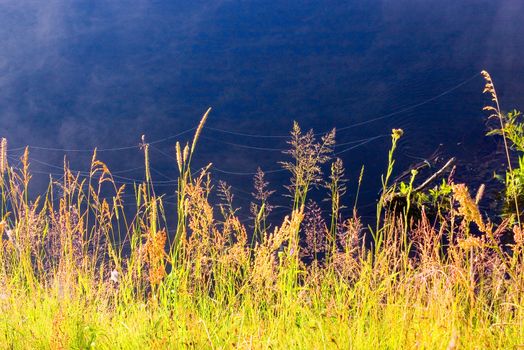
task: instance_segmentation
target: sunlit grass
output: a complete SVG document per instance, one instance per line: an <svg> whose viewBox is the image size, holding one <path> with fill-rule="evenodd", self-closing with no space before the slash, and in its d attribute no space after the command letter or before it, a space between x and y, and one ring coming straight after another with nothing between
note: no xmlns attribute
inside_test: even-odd
<svg viewBox="0 0 524 350"><path fill-rule="evenodd" d="M474 200L465 184L448 183L452 191L440 200L442 211L435 217L409 215L415 172L407 189L408 206L400 211L390 207L386 199L396 192L390 180L394 165L394 150L402 131L395 128L378 206L376 227L371 228L373 239L365 235L356 209L351 217L341 217L341 199L346 190L342 160L330 157L335 137L334 130L318 140L312 132L304 134L296 123L293 128L288 161L282 164L290 173L291 212L277 227L271 227L266 219L271 211L270 192L261 171L256 175L252 227L242 223L228 199L228 186L220 186L225 203L219 209L210 203L212 165L194 174L190 166L200 133L209 114L208 109L190 145L176 147L179 172L177 213L165 213L162 196L157 196L149 170L149 146L142 140L146 168L145 181L134 187L136 214L127 217L123 194L130 190L116 184L108 167L93 154L90 174L86 179L70 171L66 162L62 179L51 181L48 192L37 198L27 192L31 177L27 149L22 157L20 169L8 167L6 139L0 146L2 241L0 252L0 346L7 349L48 348L57 349L78 348L129 349L152 348L283 348L304 349L339 348L362 349L396 348L439 349L515 349L524 346L524 234L519 224L507 219L496 225L481 214L477 206L481 194ZM324 218L308 195L313 186L325 187L331 202L330 216ZM167 232L166 215L177 215L177 232ZM512 245L502 243L501 236L512 236ZM322 172L325 164L331 169L327 176Z"/></svg>

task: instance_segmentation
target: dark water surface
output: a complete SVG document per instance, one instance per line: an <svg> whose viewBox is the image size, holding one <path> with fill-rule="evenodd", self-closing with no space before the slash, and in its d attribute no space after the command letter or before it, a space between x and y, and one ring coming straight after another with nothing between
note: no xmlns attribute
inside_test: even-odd
<svg viewBox="0 0 524 350"><path fill-rule="evenodd" d="M492 172L483 162L495 148L494 140L485 138L483 82L478 73L482 68L492 72L504 109L523 108L524 2L519 0L403 1L64 1L0 1L0 131L8 138L13 160L20 152L15 149L29 143L36 181L46 182L44 173L59 173L65 152L73 168L87 171L90 153L77 150L121 148L100 153L100 158L108 163L124 183L143 178L142 155L136 147L143 133L149 141L168 139L152 145L153 176L158 182L158 191L173 195L176 165L173 160L175 139L190 140L191 134L171 137L196 125L208 105L214 108L199 145L196 164L214 163L214 178L226 180L233 185L239 206L248 207L251 175L259 165L267 172L272 187L282 192L288 175L278 171L286 136L295 119L304 127L322 131L338 126L337 142L350 179L347 204L351 205L361 164L366 166L361 205L373 205L387 157L391 127L400 127L406 131L398 152L398 171L430 155L441 143L444 156L459 155L462 174L475 174L480 182Z"/></svg>

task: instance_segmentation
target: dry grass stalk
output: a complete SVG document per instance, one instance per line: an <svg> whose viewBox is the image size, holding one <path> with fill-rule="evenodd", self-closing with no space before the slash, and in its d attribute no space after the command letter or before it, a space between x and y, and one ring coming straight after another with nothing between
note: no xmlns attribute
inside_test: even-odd
<svg viewBox="0 0 524 350"><path fill-rule="evenodd" d="M321 137L321 141L317 141L312 130L308 131L307 133L303 134L297 122L295 122L291 134L291 140L287 143L291 146L289 151L283 153L289 155L293 158L293 162L281 162L282 166L291 173L291 183L288 187L294 199L294 210L298 209L305 204L307 194L311 186L318 186L322 181L322 173L321 165L329 161L332 155L335 142L335 129Z"/></svg>
<svg viewBox="0 0 524 350"><path fill-rule="evenodd" d="M165 245L167 237L165 230L159 230L161 231L151 232L147 239L145 246L145 251L147 255L147 259L149 276L149 281L152 286L157 286L162 280L166 276L165 263Z"/></svg>
<svg viewBox="0 0 524 350"><path fill-rule="evenodd" d="M485 232L487 228L483 220L479 209L475 201L471 197L468 190L467 186L463 184L455 184L452 186L453 190L453 197L459 204L458 211L459 215L463 216L466 222L475 222L481 231Z"/></svg>
<svg viewBox="0 0 524 350"><path fill-rule="evenodd" d="M165 267L166 259L165 246L167 238L167 235L164 229L157 229L158 213L158 202L154 197L150 203L148 225L143 229L147 232L146 241L143 250L145 254L149 277L149 282L154 289L159 284L166 275Z"/></svg>
<svg viewBox="0 0 524 350"><path fill-rule="evenodd" d="M6 138L2 138L0 142L0 174L3 175L6 173L8 165L7 158L7 140Z"/></svg>
<svg viewBox="0 0 524 350"><path fill-rule="evenodd" d="M288 245L287 250L290 255L298 254L297 249L296 242L293 242L293 238L303 219L303 210L294 210L291 218L286 217L281 227L276 227L273 232L264 236L262 242L255 247L253 264L251 270L251 282L256 289L261 291L266 290L272 290L277 277L277 252L279 252L279 260L289 258L284 249L286 244Z"/></svg>
<svg viewBox="0 0 524 350"><path fill-rule="evenodd" d="M513 228L513 235L514 241L516 246L521 247L523 247L524 245L524 231L518 225L514 225Z"/></svg>
<svg viewBox="0 0 524 350"><path fill-rule="evenodd" d="M66 318L62 309L60 308L53 318L52 328L50 340L50 345L49 343L50 348L54 350L58 350L67 349L69 341L67 333L65 331L65 324Z"/></svg>
<svg viewBox="0 0 524 350"><path fill-rule="evenodd" d="M506 160L508 164L509 173L513 173L513 168L509 151L510 148L508 144L505 126L504 117L501 111L499 101L492 77L490 75L487 71L483 70L481 74L484 78L486 82L483 93L488 93L491 97L491 101L495 104L490 106L489 105L484 107L483 110L487 110L491 113L489 118L497 118L500 124L500 130L503 140L506 157ZM514 202L515 208L517 215L517 220L520 226L521 225L520 218L520 213L518 199L516 192L513 197L514 197Z"/></svg>
<svg viewBox="0 0 524 350"><path fill-rule="evenodd" d="M190 244L194 244L198 241L205 246L207 246L210 240L214 227L214 216L212 206L209 204L208 199L209 192L204 184L204 180L207 175L203 171L200 176L192 183L188 184L186 189L187 201L185 207L189 221L190 234L189 238Z"/></svg>
<svg viewBox="0 0 524 350"><path fill-rule="evenodd" d="M327 237L328 229L325 221L322 216L322 210L313 200L309 200L305 210L304 221L302 227L304 235L304 240L305 244L301 252L302 256L315 260L321 259L326 252L328 242L327 241Z"/></svg>
<svg viewBox="0 0 524 350"><path fill-rule="evenodd" d="M444 226L437 232L431 224L423 208L420 221L415 224L410 236L417 252L416 256L422 266L429 266L437 264L440 262L440 244L444 230Z"/></svg>

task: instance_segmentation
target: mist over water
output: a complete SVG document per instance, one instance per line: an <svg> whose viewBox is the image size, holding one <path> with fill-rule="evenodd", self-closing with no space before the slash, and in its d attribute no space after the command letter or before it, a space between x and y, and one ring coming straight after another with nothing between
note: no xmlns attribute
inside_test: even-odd
<svg viewBox="0 0 524 350"><path fill-rule="evenodd" d="M74 169L88 170L90 152L67 152L59 149L79 150L116 148L137 145L143 133L149 141L164 139L195 126L208 106L214 107L197 149L197 166L214 163L213 177L231 182L240 206L248 208L251 176L258 166L267 171L272 187L282 192L289 175L277 171L287 139L279 137L287 134L296 119L305 130L323 131L357 125L338 132L337 139L350 178L347 202L351 203L361 165L366 166L361 205L373 204L385 166L391 128L403 128L406 132L399 149L397 171L430 155L440 144L445 155L458 155L465 169L494 149L494 140L483 138L485 115L481 110L486 101L481 77L474 75L484 68L492 74L504 109L523 108L524 30L521 26L524 4L521 0L481 1L257 1L249 2L227 1L99 1L91 2L0 0L0 131L10 142L12 161L20 152L15 149L27 145L59 150L31 148L32 167L38 188L48 180L44 173L60 173L65 153ZM154 178L159 181L158 191L172 194L176 186L170 182L177 174L174 152L175 140L190 140L192 133L154 144L151 155ZM124 179L143 179L143 158L138 148L101 152L99 157ZM243 136L238 133L272 137Z"/></svg>

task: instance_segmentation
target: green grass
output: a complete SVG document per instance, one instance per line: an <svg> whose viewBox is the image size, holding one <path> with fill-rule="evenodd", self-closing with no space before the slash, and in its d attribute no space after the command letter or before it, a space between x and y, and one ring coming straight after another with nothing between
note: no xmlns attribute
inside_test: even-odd
<svg viewBox="0 0 524 350"><path fill-rule="evenodd" d="M144 348L201 349L516 349L524 347L524 236L518 220L508 218L496 225L481 214L476 204L464 184L448 183L451 192L438 198L438 215L428 219L424 210L416 217L409 212L417 204L410 201L416 172L403 190L410 204L402 210L392 210L387 201L395 192L398 185L389 183L393 172L395 144L402 135L401 130L393 130L382 194L377 209L377 224L372 229L373 242L365 242L358 212L347 218L341 217L340 208L345 190L342 161L330 158L335 136L334 130L317 141L312 132L302 133L297 123L292 130L289 155L292 159L282 164L290 173L291 212L278 227L268 227L267 217L271 212L270 197L262 173L258 174L251 232L242 224L229 201L227 185L220 188L226 202L218 209L209 203L211 166L195 176L191 169L191 161L209 109L196 132L191 148L177 145L179 176L177 213L165 213L161 196L156 195L149 171L148 144L143 144L147 179L134 187L136 214L126 218L122 196L129 190L117 186L106 166L93 155L90 176L84 179L64 166L64 178L50 183L49 191L34 201L28 191L30 179L28 151L22 156L20 170L6 166L6 140L0 149L2 240L0 255L0 349L140 349ZM312 186L325 187L332 202L330 216L322 218L308 200ZM167 232L166 215L176 215L177 232ZM514 237L511 246L500 241L503 234ZM331 176L323 176L324 166L331 166ZM110 200L101 198L106 191L114 192Z"/></svg>

